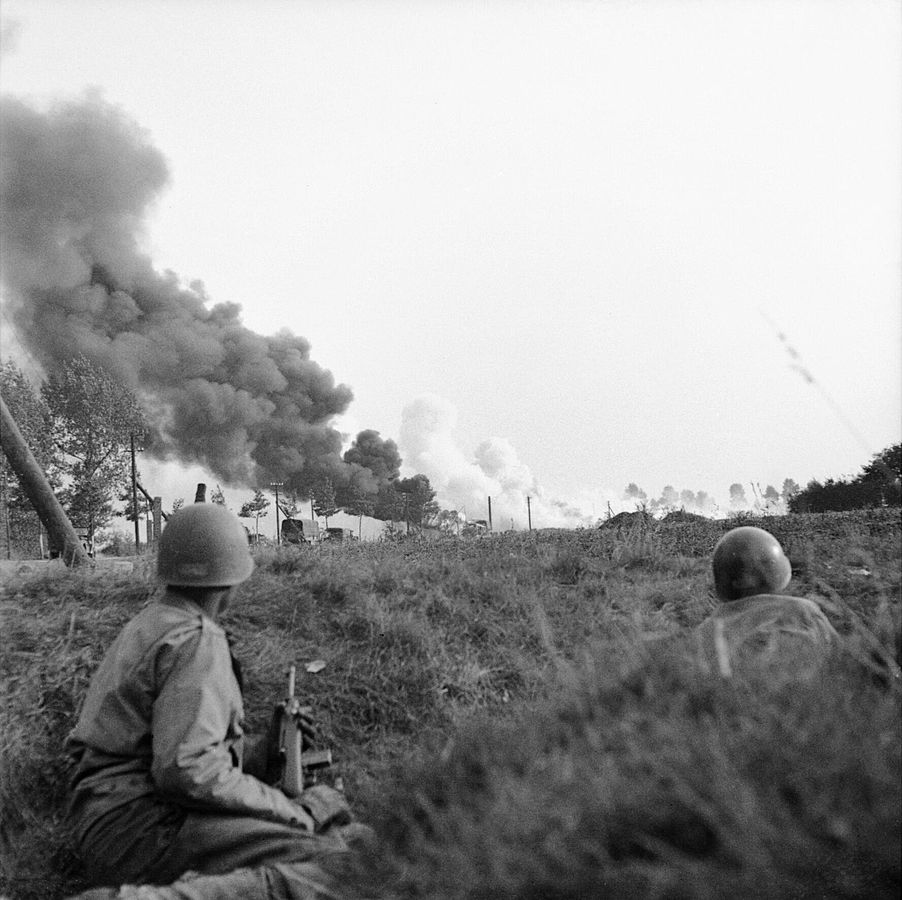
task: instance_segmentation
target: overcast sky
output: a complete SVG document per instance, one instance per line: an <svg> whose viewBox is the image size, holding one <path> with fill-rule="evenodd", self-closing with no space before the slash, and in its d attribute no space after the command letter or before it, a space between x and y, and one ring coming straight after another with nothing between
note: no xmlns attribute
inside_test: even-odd
<svg viewBox="0 0 902 900"><path fill-rule="evenodd" d="M408 471L425 471L455 505L454 486L476 484L467 469L598 516L633 481L654 497L665 486L710 492L725 506L731 482L773 484L857 473L870 454L900 440L902 396L902 16L899 2L821 0L648 2L283 2L252 0L4 0L0 90L40 105L95 88L143 127L169 163L170 181L146 226L146 248L158 269L173 269L185 284L200 278L212 300L239 302L246 326L267 335L284 326L312 342L312 357L355 393L341 430L373 428L399 441ZM18 352L4 318L1 352ZM814 382L792 367L791 346Z"/></svg>

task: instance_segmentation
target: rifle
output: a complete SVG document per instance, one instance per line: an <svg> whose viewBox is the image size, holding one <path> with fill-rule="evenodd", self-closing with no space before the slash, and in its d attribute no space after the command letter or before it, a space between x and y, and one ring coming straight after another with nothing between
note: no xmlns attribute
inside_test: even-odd
<svg viewBox="0 0 902 900"><path fill-rule="evenodd" d="M287 796L294 798L300 795L303 790L317 783L333 764L331 749L303 750L302 718L310 718L312 707L301 705L295 694L296 666L292 665L288 673L288 693L286 699L277 704L276 713L279 719L278 746L280 772L279 786ZM334 778L334 786L340 790L340 778Z"/></svg>

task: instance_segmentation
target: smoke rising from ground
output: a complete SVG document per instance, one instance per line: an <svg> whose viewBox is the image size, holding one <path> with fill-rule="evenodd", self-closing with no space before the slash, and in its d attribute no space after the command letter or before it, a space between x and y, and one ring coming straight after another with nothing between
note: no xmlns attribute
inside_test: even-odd
<svg viewBox="0 0 902 900"><path fill-rule="evenodd" d="M457 422L457 412L453 405L437 395L422 395L403 409L399 442L407 465L428 477L441 506L466 513L468 520L488 519L487 497L491 497L493 526L497 530L509 529L512 519L515 527L521 529L527 527L527 495L530 499L533 527L572 527L591 524L592 520L573 507L546 497L527 466L519 460L516 450L506 439L495 437L480 443L472 457L465 454L455 443L454 433Z"/></svg>
<svg viewBox="0 0 902 900"><path fill-rule="evenodd" d="M2 174L0 238L4 301L27 348L49 373L80 352L123 380L139 396L153 430L146 449L157 457L202 464L226 483L256 484L289 479L301 486L321 472L342 480L341 435L328 423L351 402L351 391L311 359L309 342L285 330L266 338L244 327L237 304L210 304L199 282L186 289L172 272L158 273L140 247L144 216L169 179L165 159L135 122L97 96L89 95L80 101L60 103L43 112L9 96L0 99Z"/></svg>

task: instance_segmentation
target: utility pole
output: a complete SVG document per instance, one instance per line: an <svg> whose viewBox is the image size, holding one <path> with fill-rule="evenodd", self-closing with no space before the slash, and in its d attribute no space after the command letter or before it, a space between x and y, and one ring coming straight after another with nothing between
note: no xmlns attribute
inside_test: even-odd
<svg viewBox="0 0 902 900"><path fill-rule="evenodd" d="M488 528L490 534L493 530L492 521L492 509L491 498L492 497L488 496Z"/></svg>
<svg viewBox="0 0 902 900"><path fill-rule="evenodd" d="M162 521L164 517L162 510L162 498L158 496L154 496L152 501L153 519L153 525L154 541L158 542L160 538L162 530Z"/></svg>
<svg viewBox="0 0 902 900"><path fill-rule="evenodd" d="M279 515L280 511L279 500L279 488L283 486L284 482L272 482L269 486L274 489L275 493L276 517L276 540L277 546L281 544L280 529L280 524Z"/></svg>
<svg viewBox="0 0 902 900"><path fill-rule="evenodd" d="M131 471L133 512L134 518L135 544L136 555L140 549L140 538L138 508L137 491L136 460L135 433L132 430L130 435Z"/></svg>
<svg viewBox="0 0 902 900"><path fill-rule="evenodd" d="M406 525L406 533L409 534L409 496L410 496L409 492L401 492L404 499L404 506Z"/></svg>
<svg viewBox="0 0 902 900"><path fill-rule="evenodd" d="M530 496L527 496L528 525L528 529L531 533L532 530L531 515L531 500Z"/></svg>

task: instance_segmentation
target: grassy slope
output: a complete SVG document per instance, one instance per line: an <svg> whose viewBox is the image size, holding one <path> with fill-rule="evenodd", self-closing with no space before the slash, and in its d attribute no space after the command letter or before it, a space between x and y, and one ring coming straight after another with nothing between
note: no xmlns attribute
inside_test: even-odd
<svg viewBox="0 0 902 900"><path fill-rule="evenodd" d="M246 700L253 724L262 728L289 664L322 657L327 668L299 683L317 710L325 736L342 757L346 788L361 817L377 825L383 843L349 882L348 895L391 897L554 897L891 896L898 890L900 821L899 688L843 654L782 671L738 672L729 681L702 670L683 636L712 609L707 555L724 527L718 523L503 535L469 542L400 543L267 553L228 619L251 686ZM81 884L61 818L66 786L60 747L94 667L116 632L155 590L147 571L126 576L62 575L9 580L0 607L0 755L0 890L16 900L61 897ZM793 592L819 596L858 658L898 655L900 558L898 515L802 517L769 520L794 562Z"/></svg>

